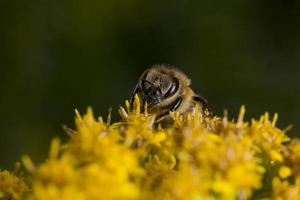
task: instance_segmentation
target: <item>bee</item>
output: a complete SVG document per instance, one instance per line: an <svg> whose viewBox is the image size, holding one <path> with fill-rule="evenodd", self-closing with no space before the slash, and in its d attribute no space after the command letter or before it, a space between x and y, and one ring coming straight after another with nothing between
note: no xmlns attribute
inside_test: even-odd
<svg viewBox="0 0 300 200"><path fill-rule="evenodd" d="M144 108L145 104L147 104L147 109L149 113L155 114L156 120L160 120L169 115L170 111L175 111L183 114L194 110L195 106L198 105L202 114L205 116L211 116L212 114L211 110L208 105L208 101L203 97L194 93L194 92L191 88L191 81L184 73L179 70L168 65L155 65L144 71L139 80L131 96L130 100L130 104L133 105L134 97L137 94L141 100L141 110L145 109Z"/></svg>

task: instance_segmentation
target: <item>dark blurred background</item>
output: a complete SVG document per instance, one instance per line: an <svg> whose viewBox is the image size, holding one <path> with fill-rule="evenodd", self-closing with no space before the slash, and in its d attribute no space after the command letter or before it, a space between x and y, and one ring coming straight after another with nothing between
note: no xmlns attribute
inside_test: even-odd
<svg viewBox="0 0 300 200"><path fill-rule="evenodd" d="M247 110L246 118L258 117L266 111L279 113L279 127L284 128L290 124L295 125L289 135L300 135L300 0L215 0L211 1L183 0L170 1L108 0L63 1L59 0L46 1L34 0L0 0L0 167L9 167L24 154L28 154L37 162L42 161L46 156L51 138L57 136L66 139L66 135L61 127L62 123L74 128L74 109L78 108L81 113L85 112L87 106L92 105L96 116L106 116L109 107L113 107L114 119L117 120L117 109L130 94L140 74L149 66L156 63L169 63L183 70L192 80L194 90L207 97L215 114L222 115L224 109L228 108L231 119L236 116L241 105L245 103Z"/></svg>

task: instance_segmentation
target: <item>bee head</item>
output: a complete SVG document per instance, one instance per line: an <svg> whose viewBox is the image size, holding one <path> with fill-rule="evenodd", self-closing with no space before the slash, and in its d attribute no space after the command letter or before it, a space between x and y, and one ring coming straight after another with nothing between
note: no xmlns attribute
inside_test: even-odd
<svg viewBox="0 0 300 200"><path fill-rule="evenodd" d="M154 68L145 73L141 79L140 83L141 93L141 97L144 103L146 101L149 107L150 108L161 102L163 100L173 95L177 92L179 87L179 83L178 79L174 77L169 74L165 73Z"/></svg>

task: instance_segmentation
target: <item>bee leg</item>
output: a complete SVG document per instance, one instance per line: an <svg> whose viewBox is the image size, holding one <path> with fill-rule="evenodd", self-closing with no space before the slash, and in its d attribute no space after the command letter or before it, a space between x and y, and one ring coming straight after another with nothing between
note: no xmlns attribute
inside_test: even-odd
<svg viewBox="0 0 300 200"><path fill-rule="evenodd" d="M207 99L201 96L197 95L196 94L193 98L193 100L199 103L200 103L200 104L203 108L204 113L206 111L208 111L209 116L213 115L212 114L212 112L207 100Z"/></svg>
<svg viewBox="0 0 300 200"><path fill-rule="evenodd" d="M167 110L156 117L158 119L159 119L163 117L169 113L170 111L174 111L180 106L182 102L182 98L180 97L178 97L174 102L167 107L163 108Z"/></svg>
<svg viewBox="0 0 300 200"><path fill-rule="evenodd" d="M157 121L161 121L163 118L164 117L169 114L170 111L174 111L178 109L178 108L181 104L182 102L182 98L180 97L178 97L172 104L167 107L167 111L166 111L162 113L156 117Z"/></svg>
<svg viewBox="0 0 300 200"><path fill-rule="evenodd" d="M180 106L182 102L182 98L180 97L178 97L170 106L170 111L174 111L177 110L179 106Z"/></svg>

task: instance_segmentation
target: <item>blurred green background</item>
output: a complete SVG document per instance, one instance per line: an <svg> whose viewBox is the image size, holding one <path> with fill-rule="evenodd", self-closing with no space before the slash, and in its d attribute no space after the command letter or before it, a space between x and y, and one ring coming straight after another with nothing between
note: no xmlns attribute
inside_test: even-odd
<svg viewBox="0 0 300 200"><path fill-rule="evenodd" d="M45 158L49 147L50 139L55 136L67 138L61 127L62 123L74 128L74 108L78 108L82 114L88 105L92 105L96 116L106 116L109 107L113 107L114 119L117 120L117 109L130 94L140 74L149 66L156 63L169 63L183 70L192 79L194 90L207 97L215 114L222 115L224 109L228 108L231 119L236 116L241 105L245 104L247 109L246 118L258 117L266 111L279 113L279 127L284 128L290 124L295 125L290 135L300 135L300 0L294 0L215 0L211 1L185 0L170 1L106 0L65 1L59 0L46 1L32 0L0 0L0 7L0 167L9 167L24 154L30 154L35 162L40 162Z"/></svg>

